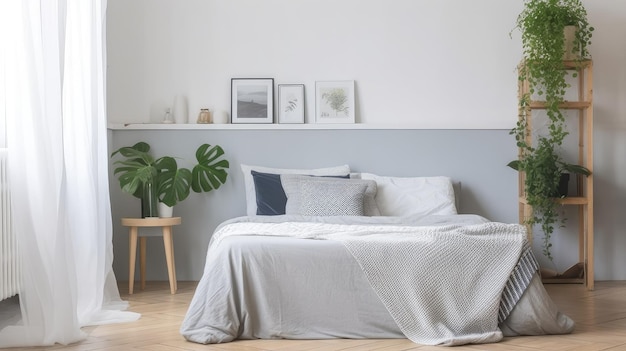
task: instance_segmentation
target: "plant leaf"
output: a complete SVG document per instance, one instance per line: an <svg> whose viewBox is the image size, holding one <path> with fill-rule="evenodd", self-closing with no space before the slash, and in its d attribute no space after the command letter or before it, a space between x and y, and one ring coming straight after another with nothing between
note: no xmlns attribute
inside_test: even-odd
<svg viewBox="0 0 626 351"><path fill-rule="evenodd" d="M229 162L224 159L219 159L224 153L223 149L218 145L212 146L208 144L204 144L200 146L196 152L196 157L198 164L192 169L192 181L191 186L193 191L198 193L203 192L208 192L214 189L218 189L227 179L227 170L229 167Z"/></svg>
<svg viewBox="0 0 626 351"><path fill-rule="evenodd" d="M166 156L157 160L155 167L157 170L157 182L158 186L157 191L157 195L160 201L164 203L168 206L173 206L179 202L187 198L190 192L191 178L191 171L185 168L178 168L176 160L172 157Z"/></svg>
<svg viewBox="0 0 626 351"><path fill-rule="evenodd" d="M129 193L136 197L140 198L142 193L141 184L147 180L156 176L156 170L153 166L154 162L154 158L149 154L150 146L144 142L140 142L130 147L123 147L112 153L111 158L118 154L126 158L125 160L118 160L113 163L119 166L114 169L114 175L118 175L118 178L122 191Z"/></svg>
<svg viewBox="0 0 626 351"><path fill-rule="evenodd" d="M568 173L581 174L587 176L591 175L591 171L585 167L580 165L568 164L563 164L562 167L565 171L570 172Z"/></svg>
<svg viewBox="0 0 626 351"><path fill-rule="evenodd" d="M520 162L519 160L515 160L508 163L507 166L517 171L519 171Z"/></svg>

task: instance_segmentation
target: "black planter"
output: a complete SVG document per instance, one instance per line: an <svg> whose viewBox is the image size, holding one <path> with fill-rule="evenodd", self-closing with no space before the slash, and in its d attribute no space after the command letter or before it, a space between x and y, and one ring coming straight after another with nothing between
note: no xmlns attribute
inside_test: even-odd
<svg viewBox="0 0 626 351"><path fill-rule="evenodd" d="M570 178L570 174L568 173L562 173L560 178L558 190L558 197L567 197L568 195L569 182Z"/></svg>
<svg viewBox="0 0 626 351"><path fill-rule="evenodd" d="M142 210L141 212L142 218L158 217L157 200L156 190L152 181L147 181L143 183L141 202Z"/></svg>

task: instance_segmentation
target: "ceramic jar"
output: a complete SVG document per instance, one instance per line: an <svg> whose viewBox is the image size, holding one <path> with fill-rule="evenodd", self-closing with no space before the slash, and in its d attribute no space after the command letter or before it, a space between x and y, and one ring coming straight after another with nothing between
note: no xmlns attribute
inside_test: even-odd
<svg viewBox="0 0 626 351"><path fill-rule="evenodd" d="M201 109L197 119L197 123L200 124L207 124L212 123L211 114L210 110L205 108Z"/></svg>

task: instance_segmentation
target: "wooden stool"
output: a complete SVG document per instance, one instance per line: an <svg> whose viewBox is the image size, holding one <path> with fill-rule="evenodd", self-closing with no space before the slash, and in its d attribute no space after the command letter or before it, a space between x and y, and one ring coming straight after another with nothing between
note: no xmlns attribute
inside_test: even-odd
<svg viewBox="0 0 626 351"><path fill-rule="evenodd" d="M162 227L162 231L168 272L171 295L176 293L177 288L175 266L172 232L172 226L181 224L181 217L177 217L161 218L153 217L151 218L121 218L122 225L129 227L130 252L129 263L129 294L133 294L134 282L134 275L136 259L136 254L138 231L138 227ZM145 289L145 274L146 240L146 236L140 236L140 269L141 289Z"/></svg>

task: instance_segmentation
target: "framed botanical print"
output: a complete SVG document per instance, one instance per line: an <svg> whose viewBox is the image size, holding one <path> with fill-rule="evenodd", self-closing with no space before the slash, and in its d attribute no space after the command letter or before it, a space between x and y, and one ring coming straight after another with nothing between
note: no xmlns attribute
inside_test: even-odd
<svg viewBox="0 0 626 351"><path fill-rule="evenodd" d="M273 123L274 105L273 107L274 96L273 98L274 89L273 91L274 82L273 78L231 78L231 123Z"/></svg>
<svg viewBox="0 0 626 351"><path fill-rule="evenodd" d="M278 84L278 123L304 123L305 119L305 103L304 84Z"/></svg>
<svg viewBox="0 0 626 351"><path fill-rule="evenodd" d="M316 81L316 123L355 123L355 85L354 81Z"/></svg>

